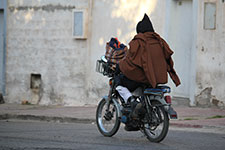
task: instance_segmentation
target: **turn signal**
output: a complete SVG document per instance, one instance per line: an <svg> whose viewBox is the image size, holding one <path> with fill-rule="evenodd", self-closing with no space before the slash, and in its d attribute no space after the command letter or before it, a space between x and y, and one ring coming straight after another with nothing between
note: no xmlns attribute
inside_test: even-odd
<svg viewBox="0 0 225 150"><path fill-rule="evenodd" d="M109 85L112 86L112 79L109 80Z"/></svg>
<svg viewBox="0 0 225 150"><path fill-rule="evenodd" d="M168 95L164 97L166 98L165 99L166 103L171 104L172 101L170 96Z"/></svg>

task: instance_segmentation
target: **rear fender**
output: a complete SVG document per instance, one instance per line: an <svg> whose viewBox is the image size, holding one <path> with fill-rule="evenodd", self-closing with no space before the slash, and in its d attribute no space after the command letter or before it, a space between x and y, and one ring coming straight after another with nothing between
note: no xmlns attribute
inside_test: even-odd
<svg viewBox="0 0 225 150"><path fill-rule="evenodd" d="M166 105L163 107L166 107L168 105L164 99L162 98L164 97L151 95L150 98L151 103L153 101L157 101L163 105ZM165 109L166 111L166 108Z"/></svg>
<svg viewBox="0 0 225 150"><path fill-rule="evenodd" d="M178 118L177 115L176 111L172 108L170 104L167 104L163 97L159 96L152 96L154 95L150 96L150 100L152 104L153 101L157 101L163 105L164 105L164 108L168 115L170 119L177 119Z"/></svg>

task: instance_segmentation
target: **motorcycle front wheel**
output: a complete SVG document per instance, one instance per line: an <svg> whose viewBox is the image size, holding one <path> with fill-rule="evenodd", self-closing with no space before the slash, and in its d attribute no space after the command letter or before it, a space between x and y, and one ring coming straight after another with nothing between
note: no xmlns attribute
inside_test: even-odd
<svg viewBox="0 0 225 150"><path fill-rule="evenodd" d="M150 116L146 116L146 118L148 121L144 124L144 132L148 139L149 140L152 142L156 142L158 143L162 141L166 136L168 132L169 126L169 120L167 112L165 111L163 106L160 106L160 103L156 101L155 100L152 104L151 118L148 117ZM150 118L151 121L149 121Z"/></svg>
<svg viewBox="0 0 225 150"><path fill-rule="evenodd" d="M113 102L114 101L108 102L104 99L102 99L99 103L97 107L96 114L96 121L98 129L102 135L109 137L110 137L117 133L118 130L120 126L120 121L118 115L119 110L118 109Z"/></svg>

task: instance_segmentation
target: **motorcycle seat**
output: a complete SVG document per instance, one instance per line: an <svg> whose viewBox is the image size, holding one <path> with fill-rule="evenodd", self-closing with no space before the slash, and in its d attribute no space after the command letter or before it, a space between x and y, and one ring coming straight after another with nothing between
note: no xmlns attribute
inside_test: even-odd
<svg viewBox="0 0 225 150"><path fill-rule="evenodd" d="M166 93L170 93L171 91L170 87L168 86L164 86L166 85L162 86L158 86L155 88L147 88L144 90L144 94L148 94L159 95Z"/></svg>

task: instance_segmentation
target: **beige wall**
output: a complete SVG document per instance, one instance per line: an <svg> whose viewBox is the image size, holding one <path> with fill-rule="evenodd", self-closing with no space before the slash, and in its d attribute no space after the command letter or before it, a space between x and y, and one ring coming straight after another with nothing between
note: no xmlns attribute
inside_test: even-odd
<svg viewBox="0 0 225 150"><path fill-rule="evenodd" d="M107 77L103 77L102 75L95 72L95 64L96 60L100 58L105 52L105 43L110 40L111 37L118 37L123 43L127 45L132 39L136 33L136 26L137 22L141 20L146 12L149 15L155 29L158 33L163 34L163 30L165 23L165 11L160 11L165 8L165 3L162 1L153 0L149 1L143 0L139 1L133 0L126 1L126 0L93 0L92 20L91 37L89 54L90 58L88 73L88 81L87 85L88 97L93 101L107 94L108 84Z"/></svg>
<svg viewBox="0 0 225 150"><path fill-rule="evenodd" d="M149 0L47 0L8 0L7 37L6 89L7 102L12 103L21 103L24 99L28 101L45 105L73 105L96 104L102 96L107 95L108 85L108 79L95 72L95 63L105 51L105 44L112 37L118 37L124 44L128 44L136 33L135 30L137 22L142 19L145 12L149 15L153 23L155 30L170 43L174 51L175 68L185 82L178 88L173 87L173 91L172 95L190 98L193 106L196 102L194 98L199 102L213 101L213 99L221 105L225 102L225 98L223 94L225 90L222 83L225 83L225 69L224 62L225 54L224 49L225 45L225 4L220 1L214 0L186 0L182 3L177 1ZM187 62L188 60L190 70L189 74L183 73L183 60L179 53L183 54L178 47L177 42L180 38L175 35L178 31L175 25L178 21L182 26L186 23L178 18L183 16L193 18L189 21L192 25L189 40L192 40L190 45L191 51L188 55ZM88 38L84 40L77 40L72 37L72 13L74 9L84 9L88 9ZM217 2L216 30L203 30L204 1ZM31 90L30 85L30 77L32 73L41 74L42 84L41 89L37 90ZM192 15L185 16L185 11L189 6L192 10ZM179 34L184 33L180 27ZM176 10L184 14L177 14ZM190 81L188 87L185 83ZM187 94L182 94L183 90Z"/></svg>
<svg viewBox="0 0 225 150"><path fill-rule="evenodd" d="M225 97L224 93L225 89L224 82L225 84L225 3L222 3L222 1L214 0L205 0L203 1L199 1L198 33L197 44L197 76L196 81L197 83L196 100L200 103L209 105L213 100L213 104L224 106L225 102ZM216 30L206 30L203 28L204 24L204 2L211 2L216 3L216 9L217 7L216 16Z"/></svg>
<svg viewBox="0 0 225 150"><path fill-rule="evenodd" d="M75 8L88 8L88 0L63 0L65 1L42 0L38 1L34 0L10 0L8 3L8 10L7 49L7 68L6 72L7 100L9 102L17 102L19 103L24 100L33 101L38 101L42 104L76 105L81 105L87 102L85 87L85 82L86 70L85 61L87 54L87 50L88 40L76 40L72 38L72 10ZM30 87L30 77L31 73L36 73L41 74L42 82L42 86L39 91L31 90Z"/></svg>
<svg viewBox="0 0 225 150"><path fill-rule="evenodd" d="M131 1L121 0L40 0L8 0L8 8L7 60L6 83L7 87L7 101L19 103L24 100L35 103L39 100L39 104L73 105L93 104L97 104L97 102L103 95L107 94L107 78L95 72L95 63L105 51L105 43L112 37L117 37L127 45L135 34L136 23L141 19L145 13L150 15L157 32L162 33L164 24L164 14L160 11L165 8L164 2L155 0L148 1L144 0L139 1L133 0ZM88 38L85 40L77 40L72 38L72 10L82 8L88 8ZM41 74L42 86L38 91L30 89L30 77L32 73Z"/></svg>

